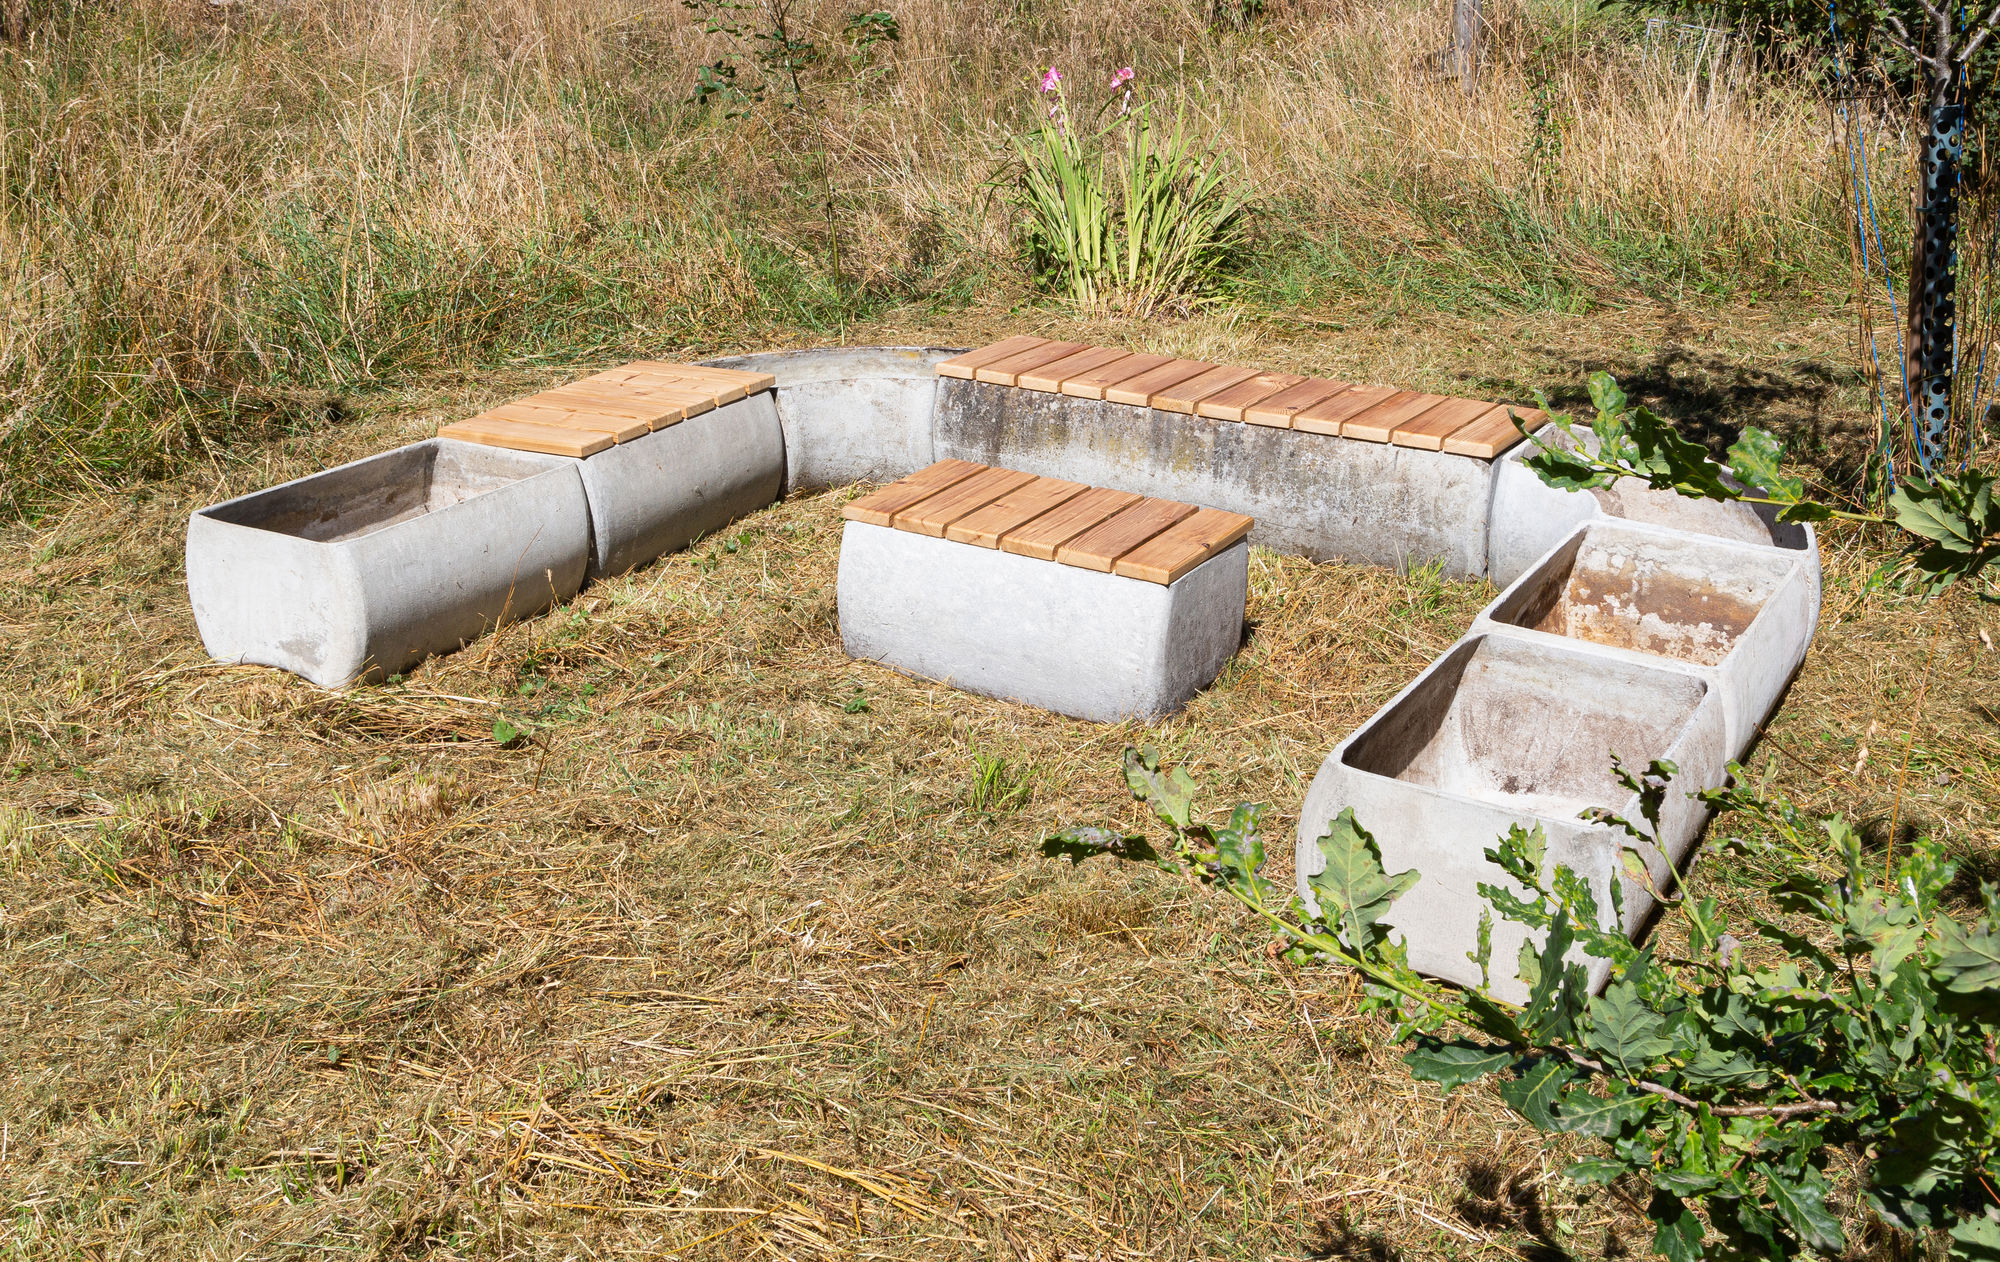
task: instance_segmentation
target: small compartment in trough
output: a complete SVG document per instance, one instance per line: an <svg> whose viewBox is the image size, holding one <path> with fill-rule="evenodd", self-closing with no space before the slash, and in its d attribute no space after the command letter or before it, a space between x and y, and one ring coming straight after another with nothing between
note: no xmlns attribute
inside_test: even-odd
<svg viewBox="0 0 2000 1262"><path fill-rule="evenodd" d="M574 461L432 438L200 510L189 519L186 568L190 599L206 649L217 660L277 666L328 688L402 671L431 653L450 651L509 620L527 616L574 594L582 582L591 536L588 507Z"/></svg>
<svg viewBox="0 0 2000 1262"><path fill-rule="evenodd" d="M1497 603L1487 616L1495 622L1709 666L1720 665L1770 600L1797 570L1796 556L1783 552L1720 547L1709 541L1593 526L1579 532Z"/></svg>
<svg viewBox="0 0 2000 1262"><path fill-rule="evenodd" d="M1612 751L1636 768L1667 753L1693 719L1708 690L1702 679L1500 636L1485 636L1463 642L1426 674L1404 696L1370 722L1347 744L1343 761L1349 768L1527 813L1570 819L1590 807L1623 808L1631 794L1611 776Z"/></svg>

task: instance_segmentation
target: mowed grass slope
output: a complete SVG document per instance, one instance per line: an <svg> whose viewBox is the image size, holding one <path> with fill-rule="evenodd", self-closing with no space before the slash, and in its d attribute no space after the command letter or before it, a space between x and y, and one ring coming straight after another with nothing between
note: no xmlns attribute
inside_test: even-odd
<svg viewBox="0 0 2000 1262"><path fill-rule="evenodd" d="M185 511L226 494L407 440L467 400L373 411L328 437L260 448L250 468L194 471L145 495L90 501L0 537L0 798L0 1012L7 1013L0 1092L0 1249L20 1258L1335 1257L1424 1259L1642 1254L1647 1231L1632 1201L1580 1193L1552 1176L1565 1161L1481 1091L1450 1097L1410 1080L1346 975L1273 961L1264 930L1204 890L1143 868L1070 868L1038 854L1045 833L1078 822L1146 825L1118 782L1119 750L1149 740L1213 787L1213 803L1273 801L1272 875L1288 880L1290 817L1323 753L1451 641L1490 591L1484 585L1255 554L1246 649L1186 714L1153 728L1093 726L912 681L840 653L832 594L842 491L804 495L388 685L327 694L276 672L208 663L186 609L178 559ZM1993 614L1963 599L1922 606L1881 592L1865 541L1835 536L1820 643L1753 763L1810 810L1854 810L1873 830L1940 829L1975 874L1994 875L2000 775ZM1757 903L1781 875L1713 856L1695 876L1732 906ZM501 717L530 735L511 749L493 739Z"/></svg>

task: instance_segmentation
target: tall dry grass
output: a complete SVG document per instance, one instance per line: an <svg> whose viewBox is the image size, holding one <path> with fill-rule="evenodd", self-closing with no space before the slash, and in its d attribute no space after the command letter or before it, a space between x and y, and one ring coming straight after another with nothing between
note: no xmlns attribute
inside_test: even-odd
<svg viewBox="0 0 2000 1262"><path fill-rule="evenodd" d="M1386 309L1569 307L1647 296L1699 301L1802 277L1832 287L1846 280L1838 170L1825 111L1809 91L1768 73L1712 92L1647 55L1624 31L1535 0L1499 10L1482 92L1469 101L1429 66L1444 27L1427 3L1367 7L1298 0L1245 32L1213 30L1205 4L1102 0L1070 6L916 0L894 7L903 39L857 63L838 35L851 4L800 0L792 18L829 56L807 74L805 103L729 119L686 103L698 67L733 51L678 4L588 0L297 0L275 5L141 0L48 17L25 47L0 54L0 511L30 511L87 487L143 480L191 457L227 461L246 437L325 423L341 394L479 366L823 338L895 306L1012 300L1024 287L1000 185L1040 67L1058 63L1086 93L1120 64L1138 68L1140 89L1197 115L1268 211L1238 297L1277 308L1363 302Z"/></svg>

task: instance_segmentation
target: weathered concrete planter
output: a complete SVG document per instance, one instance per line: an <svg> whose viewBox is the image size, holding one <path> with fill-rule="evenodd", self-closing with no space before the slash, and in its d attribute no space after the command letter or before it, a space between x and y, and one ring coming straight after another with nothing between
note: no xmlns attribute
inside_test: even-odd
<svg viewBox="0 0 2000 1262"><path fill-rule="evenodd" d="M277 666L327 688L402 671L431 653L452 650L507 621L530 615L575 594L583 581L589 546L589 511L574 461L433 438L201 510L190 518L185 557L190 598L206 650L218 660Z"/></svg>
<svg viewBox="0 0 2000 1262"><path fill-rule="evenodd" d="M957 352L951 349L910 347L858 347L774 352L707 360L708 365L776 375L777 408L784 432L786 491L842 485L858 481L889 481L932 462L932 420L937 387L935 364Z"/></svg>
<svg viewBox="0 0 2000 1262"><path fill-rule="evenodd" d="M1810 558L1815 589L1818 584L1818 556L1813 532L1805 526L1777 522L1774 509L1741 503L1690 499L1669 491L1648 489L1631 480L1593 491L1566 491L1546 485L1524 462L1536 449L1525 442L1494 461L1491 513L1486 546L1488 576L1500 587L1510 584L1582 523L1602 519L1620 519L1803 553ZM1538 436L1550 441L1560 440L1560 433L1552 424L1538 431Z"/></svg>
<svg viewBox="0 0 2000 1262"><path fill-rule="evenodd" d="M1079 718L1101 721L1154 718L1177 709L1216 676L1240 643L1247 588L1247 545L1239 540L1170 584L1148 582L850 520L843 533L837 595L842 640L847 653L976 693L1018 701Z"/></svg>
<svg viewBox="0 0 2000 1262"><path fill-rule="evenodd" d="M934 451L937 458L956 458L1225 509L1257 518L1251 540L1293 555L1398 566L1442 560L1453 577L1484 575L1492 461L1203 417L949 378L939 382Z"/></svg>
<svg viewBox="0 0 2000 1262"><path fill-rule="evenodd" d="M1667 663L1710 681L1722 701L1730 758L1741 757L1802 663L1816 626L1819 601L1818 574L1808 552L1724 541L1608 519L1587 522L1507 589L1475 619L1472 634L1495 631L1553 643L1569 641L1638 662Z"/></svg>
<svg viewBox="0 0 2000 1262"><path fill-rule="evenodd" d="M696 538L779 499L784 493L785 445L772 393L764 391L575 461L588 500L592 538L589 577L593 579L622 573L687 545Z"/></svg>
<svg viewBox="0 0 2000 1262"><path fill-rule="evenodd" d="M1313 782L1300 815L1297 854L1300 893L1312 902L1307 877L1324 869L1316 841L1344 806L1378 838L1389 871L1417 868L1423 878L1397 904L1390 919L1403 934L1414 968L1465 985L1481 980L1470 959L1484 902L1478 884L1508 882L1483 855L1512 824L1541 825L1548 839L1548 863L1567 865L1586 878L1608 916L1612 881L1623 883L1624 931L1635 934L1654 905L1650 894L1621 875L1619 833L1577 818L1588 807L1610 808L1637 820L1637 800L1611 777L1612 751L1640 769L1652 758L1671 758L1681 767L1663 812L1659 850L1646 857L1656 883L1666 881L1697 835L1705 814L1694 794L1723 782L1727 739L1720 699L1702 678L1565 645L1501 634L1473 634L1444 655L1328 755ZM1527 931L1495 916L1492 969L1497 993L1523 996L1512 967ZM1602 983L1607 965L1592 960L1594 986Z"/></svg>

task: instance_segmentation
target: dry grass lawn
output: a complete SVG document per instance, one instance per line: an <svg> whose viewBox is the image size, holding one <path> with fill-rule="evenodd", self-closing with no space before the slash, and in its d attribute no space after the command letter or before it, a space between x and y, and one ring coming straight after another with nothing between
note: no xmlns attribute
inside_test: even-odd
<svg viewBox="0 0 2000 1262"><path fill-rule="evenodd" d="M1116 773L1125 743L1150 740L1213 786L1214 802L1274 801L1276 868L1289 870L1289 816L1325 751L1455 637L1490 591L1485 585L1254 553L1248 647L1187 713L1154 728L1093 726L916 682L841 654L833 602L841 491L805 495L388 685L327 694L279 673L207 662L185 604L179 549L191 507L419 435L464 406L528 389L544 376L446 381L362 402L357 419L0 532L0 1257L43 1259L568 1258L1586 1258L1645 1255L1642 1218L1617 1194L1585 1199L1554 1175L1565 1161L1483 1092L1448 1097L1409 1078L1345 975L1275 963L1262 932L1220 900L1161 873L1045 861L1038 840L1067 823L1140 820ZM1921 605L1873 586L1866 540L1830 539L1826 607L1816 649L1754 760L1781 792L1891 828L1941 830L1977 871L1994 876L2000 803L1999 616L1964 599ZM1527 381L1570 381L1577 362L1654 364L1666 395L1769 387L1796 430L1859 424L1838 398L1812 406L1790 345L1752 318L1721 329L1615 335L1575 321L1485 327L1483 344L1438 325L1430 361L1390 330L1267 329L1265 361L1457 380L1497 361ZM1759 898L1771 875L1712 857L1696 880L1735 905ZM970 341L964 326L869 329L861 340ZM1198 321L1163 335L1222 347L1247 333ZM493 740L501 716L531 733L513 749Z"/></svg>

